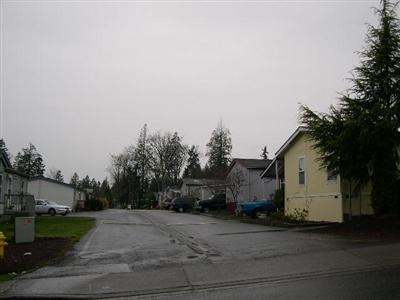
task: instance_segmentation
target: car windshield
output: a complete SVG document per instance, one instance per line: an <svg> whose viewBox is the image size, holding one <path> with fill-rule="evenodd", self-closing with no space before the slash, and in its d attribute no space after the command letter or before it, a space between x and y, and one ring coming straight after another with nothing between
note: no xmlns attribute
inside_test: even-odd
<svg viewBox="0 0 400 300"><path fill-rule="evenodd" d="M58 204L53 201L44 201L49 205L56 205Z"/></svg>

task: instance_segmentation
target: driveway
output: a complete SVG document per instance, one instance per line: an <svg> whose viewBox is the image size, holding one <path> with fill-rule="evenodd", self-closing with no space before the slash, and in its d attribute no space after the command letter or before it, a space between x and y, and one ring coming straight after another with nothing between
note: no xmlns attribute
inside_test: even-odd
<svg viewBox="0 0 400 300"><path fill-rule="evenodd" d="M64 298L71 297L102 298L134 297L161 299L219 299L223 298L242 299L263 299L270 297L284 299L302 297L315 299L328 296L346 298L380 295L388 298L400 296L400 244L381 244L377 242L354 241L299 231L220 220L205 216L154 210L127 211L110 209L102 212L85 214L97 218L97 225L74 249L61 264L44 268L22 277L13 283L3 296Z"/></svg>

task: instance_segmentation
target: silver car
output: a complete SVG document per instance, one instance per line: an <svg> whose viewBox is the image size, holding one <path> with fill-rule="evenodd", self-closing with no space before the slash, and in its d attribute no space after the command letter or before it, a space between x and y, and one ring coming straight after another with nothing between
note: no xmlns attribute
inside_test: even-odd
<svg viewBox="0 0 400 300"><path fill-rule="evenodd" d="M47 200L43 199L36 199L35 202L35 211L36 215L40 216L42 214L48 214L52 216L59 214L65 216L71 212L72 211L70 207L62 205L60 205L52 201Z"/></svg>

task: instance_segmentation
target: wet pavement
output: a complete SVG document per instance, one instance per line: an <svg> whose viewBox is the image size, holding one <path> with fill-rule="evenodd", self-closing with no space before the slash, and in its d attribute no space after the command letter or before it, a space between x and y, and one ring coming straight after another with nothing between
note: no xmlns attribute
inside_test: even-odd
<svg viewBox="0 0 400 300"><path fill-rule="evenodd" d="M400 297L400 244L384 244L374 241L357 241L287 229L226 221L206 216L153 210L128 211L124 210L107 210L101 212L85 214L96 217L97 225L59 265L46 267L21 277L10 285L3 285L3 297L115 298L190 299L253 299L278 298L284 299L305 298L340 298L349 299L373 295L373 299L380 298L384 299Z"/></svg>

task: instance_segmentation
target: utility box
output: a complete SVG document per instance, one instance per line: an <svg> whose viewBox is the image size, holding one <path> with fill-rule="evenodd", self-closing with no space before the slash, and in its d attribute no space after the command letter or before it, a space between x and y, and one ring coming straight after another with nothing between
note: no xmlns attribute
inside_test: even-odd
<svg viewBox="0 0 400 300"><path fill-rule="evenodd" d="M35 217L16 217L15 220L15 243L30 243L34 241L35 235Z"/></svg>

